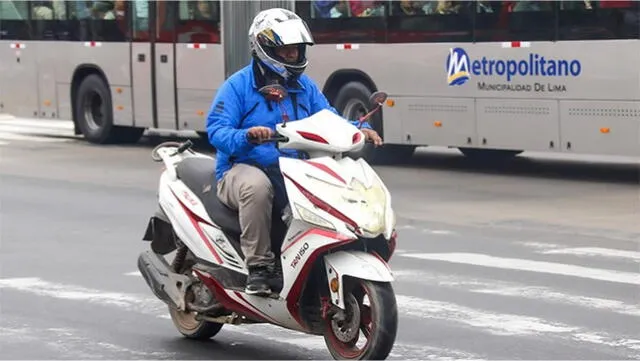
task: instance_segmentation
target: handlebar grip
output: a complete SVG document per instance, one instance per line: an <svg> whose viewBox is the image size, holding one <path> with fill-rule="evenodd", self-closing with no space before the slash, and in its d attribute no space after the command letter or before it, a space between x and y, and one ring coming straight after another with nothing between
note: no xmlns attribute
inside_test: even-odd
<svg viewBox="0 0 640 361"><path fill-rule="evenodd" d="M288 137L277 134L273 136L262 140L261 139L260 143L273 142L288 142L289 138ZM254 137L248 134L247 135L248 139L251 141L255 141L260 140L256 137Z"/></svg>
<svg viewBox="0 0 640 361"><path fill-rule="evenodd" d="M279 135L277 135L272 137L268 139L267 140L267 141L284 142L288 142L289 140L289 138L285 136Z"/></svg>
<svg viewBox="0 0 640 361"><path fill-rule="evenodd" d="M187 140L178 147L177 152L178 153L182 153L191 147L194 144L189 140Z"/></svg>

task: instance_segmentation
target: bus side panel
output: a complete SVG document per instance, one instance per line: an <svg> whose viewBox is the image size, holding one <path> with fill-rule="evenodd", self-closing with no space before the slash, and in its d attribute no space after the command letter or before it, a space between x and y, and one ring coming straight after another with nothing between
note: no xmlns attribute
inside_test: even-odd
<svg viewBox="0 0 640 361"><path fill-rule="evenodd" d="M38 85L37 90L39 97L39 118L59 118L56 83L56 62L59 57L59 50L60 44L53 42L44 42L37 42L37 55L38 77Z"/></svg>
<svg viewBox="0 0 640 361"><path fill-rule="evenodd" d="M130 59L130 43L97 42L93 43L85 42L61 42L56 44L56 54L69 54L64 57L58 57L56 61L56 77L59 90L65 89L70 92L74 73L81 66L92 67L103 73L106 78L106 84L111 90L112 105L115 125L133 125L131 116L132 106ZM60 102L60 108L66 108L65 102ZM59 92L58 97L65 98Z"/></svg>
<svg viewBox="0 0 640 361"><path fill-rule="evenodd" d="M482 148L540 151L558 150L560 141L559 126L559 116L558 101L554 100L514 99L477 99L477 107L476 111L477 119L478 138L476 143Z"/></svg>
<svg viewBox="0 0 640 361"><path fill-rule="evenodd" d="M151 77L152 73L151 63L153 60L151 57L151 43L131 43L131 57L132 67L133 89L134 122L137 127L154 127L153 108L153 93Z"/></svg>
<svg viewBox="0 0 640 361"><path fill-rule="evenodd" d="M403 129L405 138L410 135L411 143L428 145L445 146L463 144L476 145L476 125L474 112L475 108L474 100L469 98L410 97L395 98L397 107L402 107L402 112L399 116L384 117L388 119L392 119L394 124L396 120L403 119L411 120L404 123ZM392 132L399 125L391 124L385 128L385 139L388 132ZM386 116L389 108L385 108Z"/></svg>
<svg viewBox="0 0 640 361"><path fill-rule="evenodd" d="M155 85L158 129L165 129L176 130L175 88L175 82L174 63L175 59L174 54L174 44L156 43L155 46L155 73Z"/></svg>
<svg viewBox="0 0 640 361"><path fill-rule="evenodd" d="M8 69L9 63L8 59L9 55L5 48L10 48L6 41L0 41L0 115L7 112L5 105L6 101L5 97L6 91L3 89L7 87L7 82L6 77L8 73Z"/></svg>
<svg viewBox="0 0 640 361"><path fill-rule="evenodd" d="M176 58L179 117L180 121L178 125L179 130L205 131L205 120L208 112L217 90L225 80L224 55L222 46L218 44L206 44L207 47L191 48L186 44L176 44ZM193 71L199 68L203 71Z"/></svg>
<svg viewBox="0 0 640 361"><path fill-rule="evenodd" d="M75 68L81 63L75 59L73 55L77 47L82 46L82 43L70 42L61 42L54 42L55 49L49 49L55 54L69 54L67 57L59 56L52 59L55 69L56 95L57 100L58 118L68 120L73 119L73 115L71 91L72 81Z"/></svg>
<svg viewBox="0 0 640 361"><path fill-rule="evenodd" d="M19 117L38 117L39 113L37 88L38 84L38 77L37 60L38 52L36 42L26 41L0 41L0 57L3 63L3 71L2 80L4 84L4 112ZM11 44L18 44L25 48L17 49L11 48Z"/></svg>
<svg viewBox="0 0 640 361"><path fill-rule="evenodd" d="M566 152L592 154L628 156L640 156L640 145L638 137L640 133L640 102L578 101L562 101L561 106L561 120L562 150Z"/></svg>
<svg viewBox="0 0 640 361"><path fill-rule="evenodd" d="M410 144L415 142L415 139L407 139L406 135L409 131L404 128L401 120L405 118L407 113L406 110L406 104L411 102L411 98L393 98L394 104L393 106L385 106L380 113L382 113L383 127L384 131L382 135L384 142L388 144L398 144L403 143Z"/></svg>
<svg viewBox="0 0 640 361"><path fill-rule="evenodd" d="M71 84L67 83L56 83L57 104L58 114L58 118L65 120L69 120L73 119L72 107L71 96Z"/></svg>

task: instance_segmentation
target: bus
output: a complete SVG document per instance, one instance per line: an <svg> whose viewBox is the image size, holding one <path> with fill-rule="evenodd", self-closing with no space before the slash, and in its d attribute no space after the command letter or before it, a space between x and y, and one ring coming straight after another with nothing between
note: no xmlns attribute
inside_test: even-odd
<svg viewBox="0 0 640 361"><path fill-rule="evenodd" d="M511 157L524 151L601 155L638 156L640 152L640 7L637 1L271 1L0 1L0 112L22 117L72 120L75 131L91 143L138 142L145 129L192 130L206 137L206 117L216 91L225 79L250 62L247 35L250 22L259 10L275 7L290 8L306 20L317 44L309 49L310 65L307 72L318 84L332 105L350 120L368 111L367 98L378 89L389 93L385 108L369 121L385 140L383 148L364 147L361 156L373 163L411 157L417 146L440 146L456 148L468 156Z"/></svg>

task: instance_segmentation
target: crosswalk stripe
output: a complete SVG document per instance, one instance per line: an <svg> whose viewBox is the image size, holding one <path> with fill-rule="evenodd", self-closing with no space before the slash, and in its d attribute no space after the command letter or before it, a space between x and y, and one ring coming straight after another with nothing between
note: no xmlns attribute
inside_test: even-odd
<svg viewBox="0 0 640 361"><path fill-rule="evenodd" d="M535 336L551 334L557 337L570 340L617 348L622 347L635 351L640 351L640 340L614 337L603 333L593 332L558 322L550 322L536 317L507 314L492 313L445 302L429 300L408 296L398 295L397 299L404 312L416 317L435 319L462 324L482 329L489 333L501 336Z"/></svg>
<svg viewBox="0 0 640 361"><path fill-rule="evenodd" d="M629 259L640 263L640 252L610 249L606 248L590 247L576 247L574 248L562 248L539 251L539 253L546 254L561 254L566 255L589 256L613 258L618 258Z"/></svg>
<svg viewBox="0 0 640 361"><path fill-rule="evenodd" d="M129 358L133 355L135 358L158 359L176 358L177 352L167 351L141 351L132 349L101 340L93 340L85 336L86 332L80 330L69 328L41 328L36 325L29 325L29 327L0 327L0 338L11 339L11 343L41 344L53 351L62 353L66 358L79 359L94 359L96 355L102 355L106 354L111 355L117 354L123 357Z"/></svg>
<svg viewBox="0 0 640 361"><path fill-rule="evenodd" d="M605 312L610 312L628 316L640 317L640 305L627 303L616 300L578 295L561 292L547 287L535 286L530 286L512 282L496 281L487 281L474 278L427 272L420 270L398 270L393 273L397 281L429 285L462 290L473 293L486 294L509 297L515 297L549 303L561 304Z"/></svg>
<svg viewBox="0 0 640 361"><path fill-rule="evenodd" d="M61 120L44 120L8 117L4 117L0 113L0 146L5 146L9 145L14 141L22 141L42 143L57 143L66 142L78 138L73 131L73 122Z"/></svg>
<svg viewBox="0 0 640 361"><path fill-rule="evenodd" d="M72 140L68 138L45 137L47 136L30 135L10 133L4 133L0 132L0 139L6 141L25 141L46 143L57 142L68 142ZM9 142L5 144L10 144Z"/></svg>
<svg viewBox="0 0 640 361"><path fill-rule="evenodd" d="M75 135L72 130L59 129L53 128L27 128L20 126L12 126L0 125L0 132L5 133L11 133L31 135L61 136L73 137L77 135Z"/></svg>
<svg viewBox="0 0 640 361"><path fill-rule="evenodd" d="M107 292L74 285L69 285L51 282L34 277L16 278L0 279L0 288L12 289L37 295L69 300L90 302L91 304L115 307L127 311L131 311L163 319L170 319L166 304L156 298L138 295L114 292ZM276 328L271 325L261 325L246 325L242 327L229 327L225 330L252 336L255 336L275 342L303 346L308 349L327 350L324 341L320 338L289 330ZM434 354L436 359L447 357L482 359L482 357L467 352L433 347L426 347L409 343L397 342L394 348L397 356L398 351L402 350L403 356L407 354L414 355L422 355L425 351ZM275 330L285 335L281 337L268 336ZM268 330L260 331L264 327L269 327ZM259 332L253 331L257 328Z"/></svg>
<svg viewBox="0 0 640 361"><path fill-rule="evenodd" d="M634 273L592 268L559 263L513 258L506 258L474 253L407 253L397 255L400 257L407 257L419 259L471 265L485 267L553 274L567 276L585 278L603 281L629 284L636 285L640 285L640 273Z"/></svg>
<svg viewBox="0 0 640 361"><path fill-rule="evenodd" d="M52 129L74 130L74 125L72 121L52 120L34 120L21 118L17 119L0 119L0 128L3 128L7 126L12 127L10 126L18 127L22 129L31 129L35 128Z"/></svg>

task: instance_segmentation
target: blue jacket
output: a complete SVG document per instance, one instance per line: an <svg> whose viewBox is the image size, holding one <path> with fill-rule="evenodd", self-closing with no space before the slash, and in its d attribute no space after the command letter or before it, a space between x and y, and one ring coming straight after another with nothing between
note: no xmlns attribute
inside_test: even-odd
<svg viewBox="0 0 640 361"><path fill-rule="evenodd" d="M274 103L268 105L266 100L258 91L258 87L254 73L253 59L251 64L235 73L226 80L218 91L214 99L206 121L206 127L209 141L217 150L216 180L219 181L232 165L229 157L233 156L236 163L257 163L263 166L275 165L280 156L297 157L297 151L287 149L279 150L274 142L257 145L249 142L247 136L247 129L256 126L263 126L268 127L275 131L275 125L282 122L280 107ZM339 115L315 84L307 75L303 74L298 81L299 89L287 87L287 92L296 94L297 116L294 110L291 95L284 99L283 104L291 122L306 117L324 109L328 109ZM364 123L363 128L371 128L368 123ZM356 126L358 121L351 121Z"/></svg>

